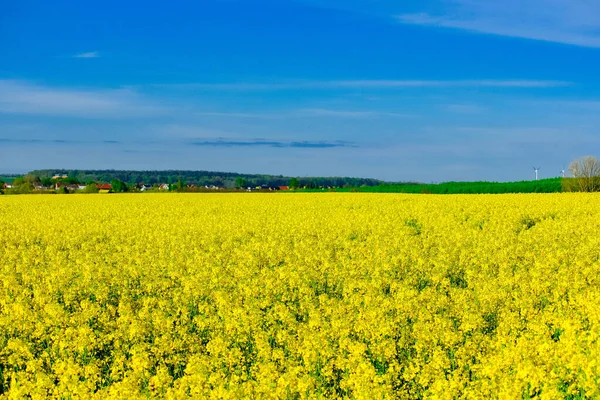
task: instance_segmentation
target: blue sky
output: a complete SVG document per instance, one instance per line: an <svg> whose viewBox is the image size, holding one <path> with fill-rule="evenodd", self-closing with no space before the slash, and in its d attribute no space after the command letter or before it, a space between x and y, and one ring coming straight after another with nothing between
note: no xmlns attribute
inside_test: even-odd
<svg viewBox="0 0 600 400"><path fill-rule="evenodd" d="M593 0L423 0L419 1L361 0L236 1L232 0L118 2L109 0L92 5L87 2L23 0L0 5L0 172L22 172L36 168L195 169L310 176L364 176L396 181L517 180L533 178L532 165L541 166L540 177L554 176L575 157L589 154L600 156L600 9Z"/></svg>

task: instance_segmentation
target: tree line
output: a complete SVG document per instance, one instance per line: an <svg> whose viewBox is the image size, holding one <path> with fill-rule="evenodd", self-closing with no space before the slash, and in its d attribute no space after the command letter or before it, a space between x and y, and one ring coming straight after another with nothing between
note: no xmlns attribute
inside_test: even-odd
<svg viewBox="0 0 600 400"><path fill-rule="evenodd" d="M569 166L570 178L554 178L531 181L509 182L448 182L437 184L407 183L389 183L374 179L338 177L324 177L302 178L268 175L243 174L203 171L135 171L113 170L35 170L21 177L7 176L7 180L11 179L12 188L4 190L4 182L0 178L0 194L19 194L41 192L40 188L44 188L43 193L70 193L68 185L82 184L86 187L79 192L96 194L99 190L98 183L111 183L112 192L138 191L140 183L155 187L165 182L171 191L201 191L204 186L213 186L235 190L258 186L269 187L288 186L292 189L308 191L323 190L387 193L473 194L518 193L547 193L571 191L593 192L600 191L600 160L592 156L585 156L574 160ZM56 190L48 190L56 186Z"/></svg>
<svg viewBox="0 0 600 400"><path fill-rule="evenodd" d="M155 171L102 170L71 170L60 169L56 170L32 170L29 175L39 176L41 180L48 179L56 175L65 175L80 182L104 182L109 183L115 179L131 185L142 183L149 185L162 184L177 184L181 179L186 185L207 186L215 186L229 188L264 185L273 186L289 186L293 178L297 180L298 187L322 187L333 186L337 187L372 186L380 185L383 181L374 179L349 177L291 177L280 175L246 174L231 173L225 172L173 170Z"/></svg>

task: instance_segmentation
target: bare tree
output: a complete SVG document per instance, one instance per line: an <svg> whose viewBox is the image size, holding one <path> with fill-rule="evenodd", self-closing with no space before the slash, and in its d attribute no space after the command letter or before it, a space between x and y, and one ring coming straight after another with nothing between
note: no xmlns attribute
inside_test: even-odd
<svg viewBox="0 0 600 400"><path fill-rule="evenodd" d="M569 166L569 170L575 180L579 190L583 192L592 192L600 190L600 160L592 156L584 156L573 161Z"/></svg>

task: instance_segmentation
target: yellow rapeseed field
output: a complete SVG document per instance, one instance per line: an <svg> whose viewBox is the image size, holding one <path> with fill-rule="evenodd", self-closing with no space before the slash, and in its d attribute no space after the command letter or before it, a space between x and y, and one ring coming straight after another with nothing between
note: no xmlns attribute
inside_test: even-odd
<svg viewBox="0 0 600 400"><path fill-rule="evenodd" d="M153 194L41 196L0 196L0 397L19 398L258 398L288 399L327 398L385 399L402 398L579 398L600 396L600 196L591 194L511 195L474 195L282 194Z"/></svg>

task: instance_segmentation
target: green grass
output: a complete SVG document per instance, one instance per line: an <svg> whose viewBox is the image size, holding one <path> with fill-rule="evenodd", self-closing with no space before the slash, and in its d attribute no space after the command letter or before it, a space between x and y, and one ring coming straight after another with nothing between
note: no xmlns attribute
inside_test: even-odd
<svg viewBox="0 0 600 400"><path fill-rule="evenodd" d="M346 188L334 189L338 192L357 192L390 193L414 193L445 194L490 194L513 193L546 193L563 192L561 178L552 178L535 181L503 182L488 182L484 181L476 182L448 182L437 184L421 184L417 183L395 184L383 184L378 186L368 187ZM309 190L312 191L322 191L320 190Z"/></svg>

